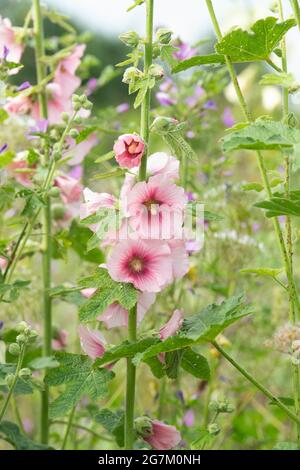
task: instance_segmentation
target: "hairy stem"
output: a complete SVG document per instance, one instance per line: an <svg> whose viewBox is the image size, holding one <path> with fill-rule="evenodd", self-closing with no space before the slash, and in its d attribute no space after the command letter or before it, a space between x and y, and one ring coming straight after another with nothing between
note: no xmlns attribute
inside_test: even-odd
<svg viewBox="0 0 300 470"><path fill-rule="evenodd" d="M74 406L70 413L68 420L66 429L62 445L61 450L65 450L67 443L69 435L72 425L74 417L75 412L76 410L76 406Z"/></svg>
<svg viewBox="0 0 300 470"><path fill-rule="evenodd" d="M236 361L215 341L212 341L212 344L222 355L229 362L250 382L268 398L275 404L283 411L284 411L286 415L290 417L295 423L300 424L300 417L290 410L290 408L283 404L279 398L278 398L254 377L247 371Z"/></svg>
<svg viewBox="0 0 300 470"><path fill-rule="evenodd" d="M42 243L42 261L43 285L43 356L50 356L52 352L51 342L52 338L52 311L51 298L48 291L51 287L51 231L52 227L51 212L51 205L50 198L46 196L46 204L42 211L43 240ZM35 43L35 50L37 81L39 85L46 79L46 68L41 59L45 54L43 21L40 2L39 0L33 0L34 27ZM49 389L45 383L45 388L42 393L41 408L41 441L48 444L49 432L49 418L48 414L49 404ZM43 86L38 93L40 115L40 119L47 119L48 115L46 90ZM42 165L47 166L48 162L47 149L44 148L45 154L43 158Z"/></svg>
<svg viewBox="0 0 300 470"><path fill-rule="evenodd" d="M132 358L130 356L127 360L127 372L126 395L126 403L125 426L125 450L132 450L134 445L134 417L135 395L136 368L132 362ZM128 326L128 337L129 341L136 341L137 337L137 307L135 306L129 311Z"/></svg>
<svg viewBox="0 0 300 470"><path fill-rule="evenodd" d="M0 412L0 422L1 422L5 414L12 396L18 379L19 373L22 367L25 351L26 346L23 344L21 349L16 368L13 380L11 386L10 386L8 394L5 400L2 408Z"/></svg>
<svg viewBox="0 0 300 470"><path fill-rule="evenodd" d="M290 216L286 216L286 241L289 260L291 271L293 276L293 245L292 222ZM299 415L300 384L299 365L293 364L293 385L295 408L295 413ZM284 156L285 160L285 192L288 199L290 196L290 192L291 174L290 169L291 165L289 153ZM289 112L289 92L287 88L283 88L283 118L287 120ZM284 73L288 73L286 42L284 37L281 42L282 60L282 69ZM295 311L295 307L292 297L290 300L290 321L295 324L296 320ZM284 21L283 9L281 0L278 0L278 5L280 21ZM300 426L297 424L297 435L298 443L300 446Z"/></svg>

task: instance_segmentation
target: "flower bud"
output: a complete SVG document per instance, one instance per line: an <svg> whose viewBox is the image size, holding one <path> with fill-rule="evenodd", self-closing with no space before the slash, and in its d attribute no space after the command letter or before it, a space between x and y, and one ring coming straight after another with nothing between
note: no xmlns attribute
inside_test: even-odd
<svg viewBox="0 0 300 470"><path fill-rule="evenodd" d="M10 344L8 350L10 354L16 357L18 357L20 355L21 349L19 345L20 344L15 343L11 343L13 344Z"/></svg>
<svg viewBox="0 0 300 470"><path fill-rule="evenodd" d="M151 435L152 431L152 424L151 419L146 416L142 416L144 417L139 417L135 419L134 423L137 434L143 437L145 437Z"/></svg>
<svg viewBox="0 0 300 470"><path fill-rule="evenodd" d="M38 332L36 330L32 329L32 331L31 329L29 335L29 339L31 342L35 341L35 340L38 336Z"/></svg>
<svg viewBox="0 0 300 470"><path fill-rule="evenodd" d="M24 332L25 329L28 328L28 324L24 321L21 321L16 327L16 331L21 332L19 333Z"/></svg>
<svg viewBox="0 0 300 470"><path fill-rule="evenodd" d="M216 423L211 423L208 427L208 431L210 434L215 436L219 434L220 430L219 425Z"/></svg>
<svg viewBox="0 0 300 470"><path fill-rule="evenodd" d="M55 198L59 197L61 193L59 188L57 187L52 187L49 191L48 193L50 197Z"/></svg>
<svg viewBox="0 0 300 470"><path fill-rule="evenodd" d="M22 368L19 372L19 377L22 378L26 378L24 379L31 377L32 373L30 369L28 368Z"/></svg>
<svg viewBox="0 0 300 470"><path fill-rule="evenodd" d="M140 38L138 34L134 31L130 31L119 35L119 38L126 46L134 48L135 47L138 45Z"/></svg>
<svg viewBox="0 0 300 470"><path fill-rule="evenodd" d="M149 70L149 74L154 77L157 78L163 78L164 74L164 70L160 65L156 64L152 64Z"/></svg>
<svg viewBox="0 0 300 470"><path fill-rule="evenodd" d="M156 35L156 39L159 43L164 44L169 44L172 38L172 31L166 28L161 28L157 30Z"/></svg>
<svg viewBox="0 0 300 470"><path fill-rule="evenodd" d="M82 124L83 119L82 118L81 116L76 116L74 119L74 123L79 125Z"/></svg>
<svg viewBox="0 0 300 470"><path fill-rule="evenodd" d="M17 343L20 344L26 343L27 339L26 335L24 334L19 334L16 338Z"/></svg>
<svg viewBox="0 0 300 470"><path fill-rule="evenodd" d="M65 211L65 207L61 204L56 204L52 206L52 213L54 220L60 220L64 219Z"/></svg>
<svg viewBox="0 0 300 470"><path fill-rule="evenodd" d="M69 113L65 112L64 111L61 115L61 118L63 122L67 123L69 120Z"/></svg>
<svg viewBox="0 0 300 470"><path fill-rule="evenodd" d="M78 137L79 133L79 132L76 128L72 128L69 133L70 136L74 139L76 139Z"/></svg>
<svg viewBox="0 0 300 470"><path fill-rule="evenodd" d="M9 374L5 377L5 381L6 385L10 388L12 385L14 381L14 374Z"/></svg>
<svg viewBox="0 0 300 470"><path fill-rule="evenodd" d="M135 79L140 78L143 76L143 72L141 72L138 68L134 67L130 67L126 69L123 75L123 77L122 82L128 84L135 80Z"/></svg>

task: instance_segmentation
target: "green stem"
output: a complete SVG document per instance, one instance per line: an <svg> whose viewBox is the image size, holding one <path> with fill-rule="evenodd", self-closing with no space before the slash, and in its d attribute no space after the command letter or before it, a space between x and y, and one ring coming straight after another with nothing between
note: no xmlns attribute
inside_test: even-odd
<svg viewBox="0 0 300 470"><path fill-rule="evenodd" d="M291 271L293 276L293 244L292 225L291 216L286 216L286 241L289 260ZM293 364L293 393L295 405L295 412L299 417L300 384L299 369L299 365ZM290 195L290 182L291 178L290 165L291 167L289 153L284 156L285 160L285 191L288 199ZM287 120L289 112L289 90L283 87L283 118ZM281 42L282 58L282 69L284 73L288 73L287 58L287 54L285 37L284 36ZM296 321L295 308L293 298L290 298L290 320L294 325ZM284 22L284 17L282 5L282 1L278 0L279 17L281 22ZM300 426L298 423L296 430L297 434L298 443L300 446ZM296 2L298 7L299 10L298 2Z"/></svg>
<svg viewBox="0 0 300 470"><path fill-rule="evenodd" d="M298 27L300 31L300 9L299 5L298 0L292 0L292 5L296 21L297 21Z"/></svg>
<svg viewBox="0 0 300 470"><path fill-rule="evenodd" d="M69 434L70 431L72 426L74 415L76 410L76 406L74 406L70 413L68 421L62 445L61 450L65 450L66 447Z"/></svg>
<svg viewBox="0 0 300 470"><path fill-rule="evenodd" d="M9 389L9 391L2 408L0 414L0 422L1 422L6 412L8 406L13 394L14 389L16 385L18 378L23 362L25 351L26 346L23 343L18 360L17 365L12 383Z"/></svg>
<svg viewBox="0 0 300 470"><path fill-rule="evenodd" d="M299 316L300 313L300 305L295 283L283 235L278 218L274 217L273 222L275 231L278 241L284 265L288 283L290 302L293 302L296 307ZM243 95L232 63L229 56L225 56L226 64L236 93L244 116L247 122L253 121L251 114ZM263 158L261 152L257 151L257 156L258 164L265 191L270 199L272 196L272 192ZM215 30L218 41L221 41L222 35L215 13L213 5L211 0L206 0L207 7Z"/></svg>
<svg viewBox="0 0 300 470"><path fill-rule="evenodd" d="M141 106L141 127L140 132L141 136L144 141L145 145L145 152L142 159L140 167L139 176L140 181L144 181L146 179L147 169L147 159L149 143L150 112L151 89L148 89L144 99ZM154 0L146 0L146 35L144 55L144 73L146 77L148 75L149 69L152 63L153 47L153 20L154 4Z"/></svg>
<svg viewBox="0 0 300 470"><path fill-rule="evenodd" d="M290 408L283 404L280 399L276 397L276 396L257 380L237 362L215 341L210 342L222 355L229 362L249 381L268 398L275 404L291 418L295 423L300 424L300 417L290 410Z"/></svg>
<svg viewBox="0 0 300 470"><path fill-rule="evenodd" d="M160 383L159 401L158 406L157 417L160 421L163 417L163 413L165 404L166 394L166 387L167 383L166 381L166 377L163 377Z"/></svg>
<svg viewBox="0 0 300 470"><path fill-rule="evenodd" d="M132 450L134 445L134 417L135 395L136 368L132 362L132 358L128 357L127 360L127 372L126 395L126 403L125 426L125 450ZM128 326L128 337L129 341L136 341L137 337L137 307L135 306L129 311Z"/></svg>
<svg viewBox="0 0 300 470"><path fill-rule="evenodd" d="M52 348L51 344L52 338L52 311L51 298L49 292L51 285L51 231L52 227L51 210L51 205L50 198L47 196L45 208L42 211L43 236L42 251L43 293L43 356L50 356L52 352ZM37 83L40 84L45 80L47 73L46 67L41 59L45 54L43 20L40 2L39 0L33 0L34 31L35 39L35 55L36 63ZM41 441L48 444L49 434L49 389L45 383L45 388L42 393L41 402ZM47 119L48 115L47 96L44 86L38 93L40 115L40 119ZM45 154L42 161L42 165L45 166L48 164L48 152L45 147Z"/></svg>

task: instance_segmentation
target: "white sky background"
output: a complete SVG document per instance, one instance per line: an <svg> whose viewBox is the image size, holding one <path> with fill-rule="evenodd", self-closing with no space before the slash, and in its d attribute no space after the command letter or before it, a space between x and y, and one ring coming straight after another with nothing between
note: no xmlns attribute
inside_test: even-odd
<svg viewBox="0 0 300 470"><path fill-rule="evenodd" d="M134 29L142 35L144 31L144 6L137 7L127 14L126 9L132 4L134 0L43 0L49 5L68 15L88 30L97 32L116 37L121 33ZM174 33L182 39L192 43L204 38L212 31L210 19L207 10L205 0L155 0L155 26L169 27ZM223 32L236 25L247 27L257 19L272 15L268 7L276 2L272 0L215 0L214 3L217 15ZM290 70L300 80L299 54L300 34L296 27L288 33L289 66ZM290 4L289 0L283 0L286 16L291 14Z"/></svg>

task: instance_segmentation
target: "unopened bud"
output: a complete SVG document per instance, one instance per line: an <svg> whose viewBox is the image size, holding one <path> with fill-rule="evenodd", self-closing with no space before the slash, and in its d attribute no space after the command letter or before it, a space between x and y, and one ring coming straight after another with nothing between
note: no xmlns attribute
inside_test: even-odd
<svg viewBox="0 0 300 470"><path fill-rule="evenodd" d="M172 37L172 31L168 29L164 28L161 28L157 30L156 35L156 39L159 43L163 44L167 44L171 41Z"/></svg>
<svg viewBox="0 0 300 470"><path fill-rule="evenodd" d="M28 368L22 368L19 372L19 377L22 378L27 378L31 377L32 373L30 369Z"/></svg>
<svg viewBox="0 0 300 470"><path fill-rule="evenodd" d="M74 139L76 139L78 137L79 133L77 129L74 128L70 130L69 135Z"/></svg>
<svg viewBox="0 0 300 470"><path fill-rule="evenodd" d="M19 334L16 338L17 343L20 344L26 343L27 339L26 335L24 334Z"/></svg>
<svg viewBox="0 0 300 470"><path fill-rule="evenodd" d="M142 416L144 417L139 417L135 419L134 423L137 434L143 437L150 436L152 432L152 424L151 419L146 416Z"/></svg>
<svg viewBox="0 0 300 470"><path fill-rule="evenodd" d="M219 434L220 430L219 425L216 423L211 423L208 427L208 431L210 434L215 436Z"/></svg>
<svg viewBox="0 0 300 470"><path fill-rule="evenodd" d="M14 381L14 374L8 374L5 378L5 382L8 387L11 387Z"/></svg>
<svg viewBox="0 0 300 470"><path fill-rule="evenodd" d="M20 344L15 343L11 343L13 344L10 344L8 350L10 354L16 357L18 357L20 355L21 349L19 345Z"/></svg>
<svg viewBox="0 0 300 470"><path fill-rule="evenodd" d="M133 47L133 48L137 46L139 42L140 38L138 34L134 31L130 31L120 35L119 38L125 45L129 47Z"/></svg>
<svg viewBox="0 0 300 470"><path fill-rule="evenodd" d="M55 198L59 197L61 193L59 188L57 187L52 187L49 191L48 193L50 197Z"/></svg>
<svg viewBox="0 0 300 470"><path fill-rule="evenodd" d="M163 78L164 74L164 70L160 65L156 64L152 64L149 70L149 74L154 77L157 78Z"/></svg>

